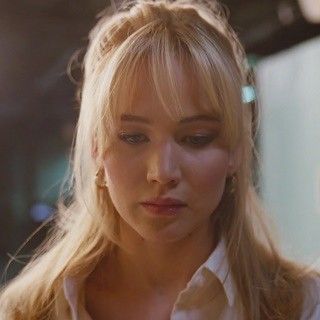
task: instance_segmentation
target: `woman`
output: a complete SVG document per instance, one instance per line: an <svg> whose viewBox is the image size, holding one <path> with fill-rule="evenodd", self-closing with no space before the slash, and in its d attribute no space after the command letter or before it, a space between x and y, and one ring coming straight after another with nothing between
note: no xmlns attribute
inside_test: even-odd
<svg viewBox="0 0 320 320"><path fill-rule="evenodd" d="M105 13L90 34L90 41L84 62L84 80L81 92L81 107L73 158L73 190L71 203L65 207L60 207L51 236L40 252L2 292L0 300L2 319L277 319L320 319L319 281L317 274L285 260L275 248L263 221L263 209L254 187L251 168L254 149L251 110L242 100L242 89L249 79L243 49L217 3L187 0L165 1L136 0L110 16Z"/></svg>

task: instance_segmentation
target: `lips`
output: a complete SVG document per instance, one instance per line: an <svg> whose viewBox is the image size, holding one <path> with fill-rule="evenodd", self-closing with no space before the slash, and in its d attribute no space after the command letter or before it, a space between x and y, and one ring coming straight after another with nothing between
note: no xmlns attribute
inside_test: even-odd
<svg viewBox="0 0 320 320"><path fill-rule="evenodd" d="M160 198L158 197L141 203L146 210L154 216L174 217L175 216L184 210L182 209L188 205L184 202L178 199L170 198Z"/></svg>
<svg viewBox="0 0 320 320"><path fill-rule="evenodd" d="M142 202L142 204L147 205L149 205L161 207L177 207L184 206L188 205L184 202L178 199L172 198L161 198L157 197L159 198L155 198Z"/></svg>

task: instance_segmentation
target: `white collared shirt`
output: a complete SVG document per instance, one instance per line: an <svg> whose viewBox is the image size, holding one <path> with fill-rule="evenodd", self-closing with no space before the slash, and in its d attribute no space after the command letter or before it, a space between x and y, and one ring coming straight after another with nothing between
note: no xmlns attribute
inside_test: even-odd
<svg viewBox="0 0 320 320"><path fill-rule="evenodd" d="M236 299L236 292L226 255L226 250L224 241L222 240L204 263L198 269L194 274L184 290L179 293L171 313L170 320L210 320L214 319L225 320L243 320L240 313ZM69 278L64 280L63 287L65 304L64 308L59 307L59 314L61 319L80 320L93 320L85 309L84 302L84 293L81 297L80 291L84 279L75 279ZM320 320L320 280L318 279L308 285L310 294L305 302L304 312L300 320Z"/></svg>

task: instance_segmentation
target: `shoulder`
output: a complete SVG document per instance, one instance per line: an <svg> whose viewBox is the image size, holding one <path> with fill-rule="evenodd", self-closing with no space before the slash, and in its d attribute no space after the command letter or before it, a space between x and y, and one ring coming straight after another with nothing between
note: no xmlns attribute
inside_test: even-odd
<svg viewBox="0 0 320 320"><path fill-rule="evenodd" d="M301 320L315 320L320 319L320 275L315 275L307 278L304 283L304 299L303 310Z"/></svg>

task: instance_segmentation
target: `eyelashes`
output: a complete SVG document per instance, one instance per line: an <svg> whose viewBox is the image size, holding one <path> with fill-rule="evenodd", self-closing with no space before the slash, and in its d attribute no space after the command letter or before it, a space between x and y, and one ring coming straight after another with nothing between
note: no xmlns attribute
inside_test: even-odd
<svg viewBox="0 0 320 320"><path fill-rule="evenodd" d="M212 142L214 138L212 135L196 135L192 136L188 136L183 139L184 142L190 145L197 146L204 146Z"/></svg>
<svg viewBox="0 0 320 320"><path fill-rule="evenodd" d="M198 134L194 135L185 136L181 139L180 139L179 143L185 144L189 146L197 148L198 147L202 147L206 146L212 142L215 138L216 136L212 134L206 135L208 134ZM127 144L135 146L150 142L147 136L143 134L139 133L135 133L131 134L125 132L121 132L118 136L119 139Z"/></svg>
<svg viewBox="0 0 320 320"><path fill-rule="evenodd" d="M148 140L146 136L142 134L130 134L122 132L118 135L119 139L125 142L133 145L138 144L145 143L143 142L148 142Z"/></svg>

